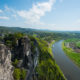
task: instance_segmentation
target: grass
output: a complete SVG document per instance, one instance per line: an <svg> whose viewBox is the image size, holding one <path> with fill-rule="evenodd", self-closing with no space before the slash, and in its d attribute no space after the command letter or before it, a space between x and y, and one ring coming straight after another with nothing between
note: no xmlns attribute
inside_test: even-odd
<svg viewBox="0 0 80 80"><path fill-rule="evenodd" d="M79 49L80 47L80 41L78 41L77 43L76 41L76 45Z"/></svg>
<svg viewBox="0 0 80 80"><path fill-rule="evenodd" d="M64 40L67 42L76 42L80 40L80 39L76 38L72 38L74 39L70 39Z"/></svg>
<svg viewBox="0 0 80 80"><path fill-rule="evenodd" d="M64 45L64 41L62 44L63 49L66 54L76 65L80 67L80 53L77 53L72 50L72 48L68 48Z"/></svg>
<svg viewBox="0 0 80 80"><path fill-rule="evenodd" d="M51 56L53 57L52 46L55 42L54 39L49 45L49 49L48 50Z"/></svg>

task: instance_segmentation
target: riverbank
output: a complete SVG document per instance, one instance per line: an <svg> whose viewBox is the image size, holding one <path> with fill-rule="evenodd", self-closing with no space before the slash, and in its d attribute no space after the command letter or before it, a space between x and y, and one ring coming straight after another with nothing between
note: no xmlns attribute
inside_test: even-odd
<svg viewBox="0 0 80 80"><path fill-rule="evenodd" d="M38 65L37 64L36 71L38 73L38 80L66 80L62 72L60 70L51 54L53 53L51 51L52 50L52 47L48 47L51 46L53 42L49 46L48 43L46 41L37 38L36 40L37 40L38 43L38 48L39 48L39 58L38 58ZM50 50L49 49L50 49ZM50 51L50 52L49 51ZM50 52L51 52L51 53Z"/></svg>
<svg viewBox="0 0 80 80"><path fill-rule="evenodd" d="M59 40L61 41L55 42L55 44L53 46L54 60L55 58L56 62L59 66L64 75L67 79L68 80L80 80L80 68L79 68L67 57L62 48L62 44L63 40Z"/></svg>
<svg viewBox="0 0 80 80"><path fill-rule="evenodd" d="M49 46L48 50L50 55L54 58L53 52L52 51L53 45L56 41L53 40L49 45ZM56 63L56 62L55 60L55 65L59 72L64 78L66 80L66 79L63 73L60 68Z"/></svg>
<svg viewBox="0 0 80 80"><path fill-rule="evenodd" d="M70 59L79 67L80 67L80 53L77 53L72 50L72 48L69 48L64 45L65 41L62 43L62 46L63 50Z"/></svg>
<svg viewBox="0 0 80 80"><path fill-rule="evenodd" d="M51 56L53 57L52 46L55 42L54 39L50 44L49 42L49 46L48 50Z"/></svg>

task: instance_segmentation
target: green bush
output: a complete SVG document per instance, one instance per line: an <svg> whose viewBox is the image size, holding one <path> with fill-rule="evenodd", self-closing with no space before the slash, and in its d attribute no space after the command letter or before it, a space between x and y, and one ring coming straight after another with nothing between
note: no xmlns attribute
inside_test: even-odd
<svg viewBox="0 0 80 80"><path fill-rule="evenodd" d="M21 70L17 68L15 68L14 71L13 75L15 80L20 80L21 72Z"/></svg>
<svg viewBox="0 0 80 80"><path fill-rule="evenodd" d="M24 36L25 35L21 33L16 33L12 34L8 34L4 36L4 41L7 46L11 48L15 47L18 39L22 38Z"/></svg>
<svg viewBox="0 0 80 80"><path fill-rule="evenodd" d="M19 60L15 59L16 60L12 63L14 67L18 67L17 66L19 62Z"/></svg>
<svg viewBox="0 0 80 80"><path fill-rule="evenodd" d="M15 80L24 80L26 76L26 70L24 69L15 68L13 74Z"/></svg>
<svg viewBox="0 0 80 80"><path fill-rule="evenodd" d="M21 79L24 80L26 76L26 70L22 69L21 72Z"/></svg>
<svg viewBox="0 0 80 80"><path fill-rule="evenodd" d="M79 49L80 47L80 41L78 41L77 43L76 41L76 45Z"/></svg>
<svg viewBox="0 0 80 80"><path fill-rule="evenodd" d="M6 40L6 45L10 47L12 46L12 41L8 40Z"/></svg>

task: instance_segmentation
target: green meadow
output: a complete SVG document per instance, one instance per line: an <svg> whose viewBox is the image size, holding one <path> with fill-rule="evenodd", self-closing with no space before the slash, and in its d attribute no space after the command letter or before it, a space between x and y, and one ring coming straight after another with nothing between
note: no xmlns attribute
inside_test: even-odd
<svg viewBox="0 0 80 80"><path fill-rule="evenodd" d="M72 48L68 48L64 45L65 41L62 43L62 45L63 49L66 54L76 65L80 67L80 53L78 53L74 52Z"/></svg>

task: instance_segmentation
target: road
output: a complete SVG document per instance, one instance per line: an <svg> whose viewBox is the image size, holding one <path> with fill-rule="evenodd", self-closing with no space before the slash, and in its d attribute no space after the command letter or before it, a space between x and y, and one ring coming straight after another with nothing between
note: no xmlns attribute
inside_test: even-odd
<svg viewBox="0 0 80 80"><path fill-rule="evenodd" d="M63 40L61 40L57 42L53 45L53 49L51 50L53 50L53 54L57 64L58 64L63 73L67 79L68 80L80 80L80 68L77 67L66 55L62 49L62 44Z"/></svg>

